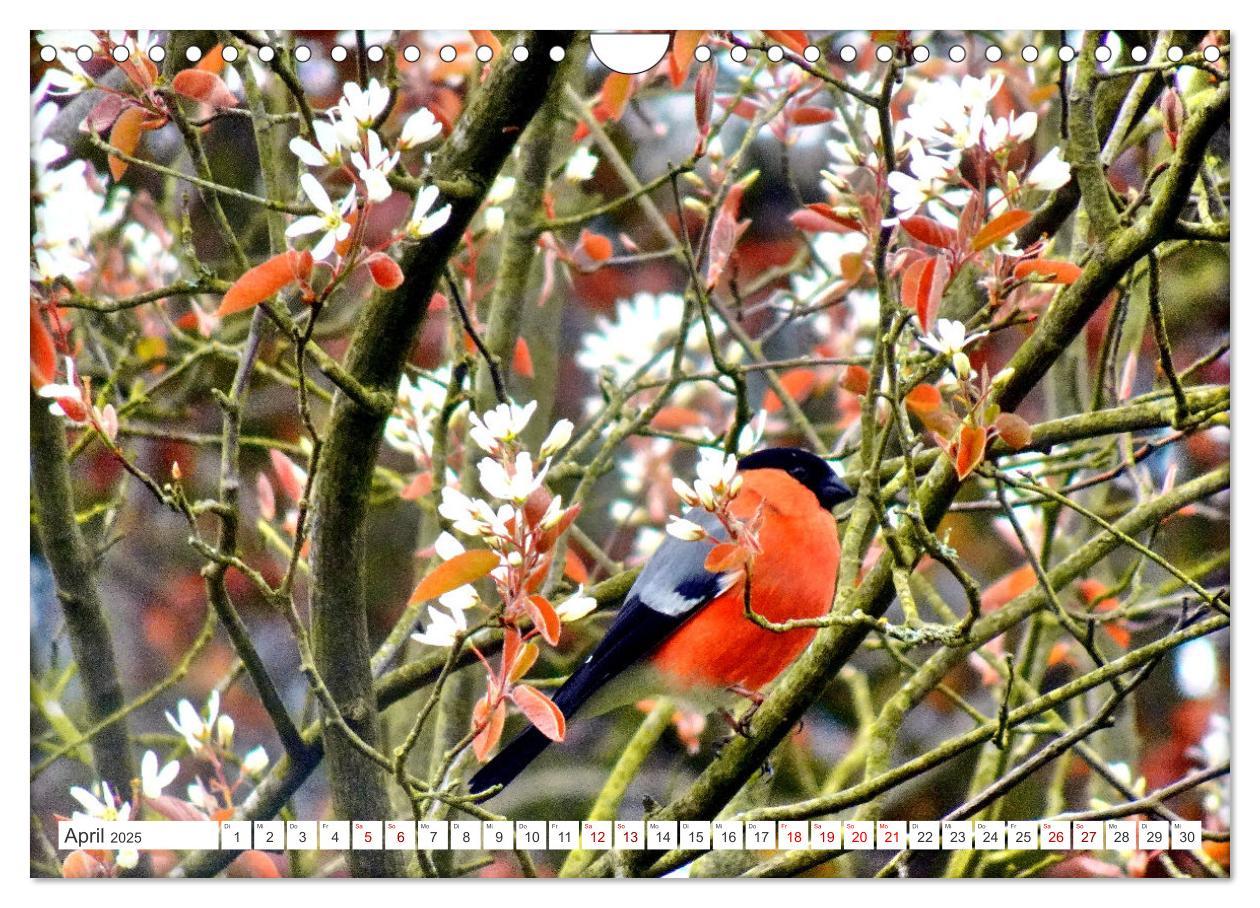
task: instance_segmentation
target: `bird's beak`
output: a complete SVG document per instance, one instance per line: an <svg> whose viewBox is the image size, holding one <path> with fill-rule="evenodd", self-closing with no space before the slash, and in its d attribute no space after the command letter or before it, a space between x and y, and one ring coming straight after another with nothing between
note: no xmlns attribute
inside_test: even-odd
<svg viewBox="0 0 1260 908"><path fill-rule="evenodd" d="M834 476L824 482L819 491L820 501L827 510L833 510L836 506L853 498L854 493L844 480L838 476Z"/></svg>

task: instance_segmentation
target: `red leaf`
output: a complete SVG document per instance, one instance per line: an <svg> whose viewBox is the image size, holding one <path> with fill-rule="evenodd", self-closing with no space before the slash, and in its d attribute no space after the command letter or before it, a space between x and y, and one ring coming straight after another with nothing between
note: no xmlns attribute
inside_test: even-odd
<svg viewBox="0 0 1260 908"><path fill-rule="evenodd" d="M738 213L742 200L745 184L741 182L731 187L714 221L709 247L709 263L706 278L708 289L715 288L741 236L751 222L747 220L738 222Z"/></svg>
<svg viewBox="0 0 1260 908"><path fill-rule="evenodd" d="M525 337L518 337L515 345L513 357L513 372L526 378L533 378L535 374L531 353Z"/></svg>
<svg viewBox="0 0 1260 908"><path fill-rule="evenodd" d="M980 599L981 611L986 614L1001 607L1028 590L1037 582L1035 571L1031 565L1025 564L1003 576L983 590Z"/></svg>
<svg viewBox="0 0 1260 908"><path fill-rule="evenodd" d="M955 246L957 239L957 232L952 228L940 224L931 218L920 215L915 215L901 220L901 227L913 238L927 245L944 249L950 249Z"/></svg>
<svg viewBox="0 0 1260 908"><path fill-rule="evenodd" d="M594 262L601 263L608 260L613 255L613 248L611 240L606 236L583 229L579 237L579 248Z"/></svg>
<svg viewBox="0 0 1260 908"><path fill-rule="evenodd" d="M835 112L828 108L812 106L801 106L791 111L788 116L792 123L806 126L827 123L835 119Z"/></svg>
<svg viewBox="0 0 1260 908"><path fill-rule="evenodd" d="M412 605L432 599L484 577L499 564L499 556L494 552L484 549L463 552L437 566L421 580L410 597L408 604Z"/></svg>
<svg viewBox="0 0 1260 908"><path fill-rule="evenodd" d="M813 203L791 214L788 220L798 229L809 233L828 232L842 233L852 231L861 232L863 228L860 222L853 218L840 216L829 206L823 203Z"/></svg>
<svg viewBox="0 0 1260 908"><path fill-rule="evenodd" d="M287 455L276 449L271 449L269 453L272 466L275 472L282 491L295 503L301 499L304 489L305 482L301 471Z"/></svg>
<svg viewBox="0 0 1260 908"><path fill-rule="evenodd" d="M1021 261L1014 267L1014 274L1016 278L1029 279L1035 282L1058 284L1071 284L1081 276L1082 269L1074 263L1066 261L1042 259Z"/></svg>
<svg viewBox="0 0 1260 908"><path fill-rule="evenodd" d="M518 684L512 690L512 699L531 723L550 740L557 742L563 741L565 736L565 717L558 707L542 692L528 685Z"/></svg>
<svg viewBox="0 0 1260 908"><path fill-rule="evenodd" d="M540 595L531 595L526 601L526 607L531 619L543 638L552 646L557 645L560 639L561 621L554 608L546 598Z"/></svg>
<svg viewBox="0 0 1260 908"><path fill-rule="evenodd" d="M238 101L220 77L212 72L198 68L181 70L170 83L173 90L186 97L220 108L228 108L235 107Z"/></svg>
<svg viewBox="0 0 1260 908"><path fill-rule="evenodd" d="M110 133L109 144L120 153L134 156L143 128L146 112L139 107L129 106L117 118ZM119 181L128 169L129 163L112 154L108 158L109 168L114 181Z"/></svg>
<svg viewBox="0 0 1260 908"><path fill-rule="evenodd" d="M431 470L416 474L404 489L400 492L400 497L405 500L417 500L427 496L433 489L433 476Z"/></svg>
<svg viewBox="0 0 1260 908"><path fill-rule="evenodd" d="M710 132L714 93L716 81L717 68L715 63L711 62L702 65L695 83L695 115L700 143L704 140Z"/></svg>
<svg viewBox="0 0 1260 908"><path fill-rule="evenodd" d="M271 857L262 851L250 849L242 852L229 866L227 870L227 876L235 878L281 878L280 873Z"/></svg>
<svg viewBox="0 0 1260 908"><path fill-rule="evenodd" d="M601 88L598 105L601 109L603 120L619 120L632 94L633 80L631 75L613 72L605 80Z"/></svg>
<svg viewBox="0 0 1260 908"><path fill-rule="evenodd" d="M914 386L905 396L905 403L908 410L918 416L922 416L940 409L943 403L942 397L937 386L925 383Z"/></svg>
<svg viewBox="0 0 1260 908"><path fill-rule="evenodd" d="M525 676L536 661L540 653L540 648L532 641L523 645L513 660L508 673L508 680L515 683Z"/></svg>
<svg viewBox="0 0 1260 908"><path fill-rule="evenodd" d="M797 368L785 372L780 378L780 382L785 392L793 399L799 401L809 394L816 385L818 377L815 371L809 368ZM783 403L775 389L771 388L765 392L761 407L771 413L777 412L782 409Z"/></svg>
<svg viewBox="0 0 1260 908"><path fill-rule="evenodd" d="M497 744L501 737L506 716L506 705L501 699L491 711L489 701L490 693L484 697L478 700L473 712L472 728L482 728L476 735L473 744L474 754L480 762L485 762L489 754Z"/></svg>
<svg viewBox="0 0 1260 908"><path fill-rule="evenodd" d="M74 879L103 878L109 876L107 868L99 861L85 850L75 850L62 863L61 872L63 878Z"/></svg>
<svg viewBox="0 0 1260 908"><path fill-rule="evenodd" d="M367 258L367 267L375 284L385 290L394 290L403 283L404 275L399 265L385 253L377 252Z"/></svg>
<svg viewBox="0 0 1260 908"><path fill-rule="evenodd" d="M840 383L844 389L858 396L863 396L869 391L870 377L869 370L859 365L848 365Z"/></svg>
<svg viewBox="0 0 1260 908"><path fill-rule="evenodd" d="M943 291L945 264L940 255L917 260L907 268L902 281L902 301L905 306L914 310L924 331L929 333L933 328Z"/></svg>
<svg viewBox="0 0 1260 908"><path fill-rule="evenodd" d="M200 61L196 64L195 69L206 71L220 76L225 66L223 55L223 48L221 44L217 44L204 54Z"/></svg>
<svg viewBox="0 0 1260 908"><path fill-rule="evenodd" d="M1003 412L998 415L994 421L994 425L1000 438L1016 452L1028 446L1032 439L1032 432L1027 422L1014 413Z"/></svg>
<svg viewBox="0 0 1260 908"><path fill-rule="evenodd" d="M491 30L470 30L470 34L477 43L491 48L496 58L502 53L502 47L501 43Z"/></svg>
<svg viewBox="0 0 1260 908"><path fill-rule="evenodd" d="M1166 88L1162 96L1160 106L1164 129L1172 150L1176 151L1181 130L1185 115L1185 108L1179 92L1174 88Z"/></svg>
<svg viewBox="0 0 1260 908"><path fill-rule="evenodd" d="M32 385L37 389L54 381L57 371L55 342L36 305L32 300L30 307L30 373Z"/></svg>
<svg viewBox="0 0 1260 908"><path fill-rule="evenodd" d="M671 82L675 88L680 87L685 81L691 65L694 59L694 53L705 33L701 31L680 31L674 31L672 38L669 61L670 76Z"/></svg>
<svg viewBox="0 0 1260 908"><path fill-rule="evenodd" d="M286 286L309 277L314 262L310 252L289 250L275 256L247 271L228 289L215 313L217 318L249 309L274 295Z"/></svg>
<svg viewBox="0 0 1260 908"><path fill-rule="evenodd" d="M564 575L578 584L586 584L589 580L589 573L584 562L572 546L566 548L565 559Z"/></svg>
<svg viewBox="0 0 1260 908"><path fill-rule="evenodd" d="M809 39L804 31L794 30L763 30L761 30L768 39L782 45L800 56L809 44Z"/></svg>
<svg viewBox="0 0 1260 908"><path fill-rule="evenodd" d="M999 215L980 229L971 240L971 248L975 251L981 250L997 242L1012 233L1018 230L1030 221L1032 217L1030 212L1019 209L1011 209Z"/></svg>
<svg viewBox="0 0 1260 908"><path fill-rule="evenodd" d="M965 479L984 459L987 437L987 433L982 427L968 424L962 426L954 449L954 462L957 475L960 480Z"/></svg>

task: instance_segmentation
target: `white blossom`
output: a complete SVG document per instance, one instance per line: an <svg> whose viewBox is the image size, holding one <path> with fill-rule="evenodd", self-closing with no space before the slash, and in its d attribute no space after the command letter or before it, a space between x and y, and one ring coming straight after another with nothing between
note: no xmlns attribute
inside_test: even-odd
<svg viewBox="0 0 1260 908"><path fill-rule="evenodd" d="M218 689L213 689L208 699L204 716L197 711L187 699L181 699L177 705L178 720L167 711L165 717L174 730L183 736L191 752L197 754L210 741L214 725L218 716L220 699Z"/></svg>
<svg viewBox="0 0 1260 908"><path fill-rule="evenodd" d="M900 214L912 213L928 200L938 197L950 184L950 177L957 164L956 158L939 157L925 153L919 145L912 146L909 167L910 173L895 171L888 175L887 182L894 195L893 205Z"/></svg>
<svg viewBox="0 0 1260 908"><path fill-rule="evenodd" d="M597 607L598 603L595 598L586 594L583 586L579 586L575 592L555 607L556 614L562 622L568 623L576 621L587 615Z"/></svg>
<svg viewBox="0 0 1260 908"><path fill-rule="evenodd" d="M428 607L429 621L423 632L418 632L411 635L414 641L437 647L450 647L455 641L456 636L468 628L462 611L446 612L433 607Z"/></svg>
<svg viewBox="0 0 1260 908"><path fill-rule="evenodd" d="M387 106L389 99L389 89L373 77L365 89L353 82L346 82L343 87L343 95L336 107L344 120L356 122L361 129L370 127Z"/></svg>
<svg viewBox="0 0 1260 908"><path fill-rule="evenodd" d="M242 760L242 768L245 773L250 776L255 777L259 775L266 769L269 764L269 757L264 747L259 745L249 751Z"/></svg>
<svg viewBox="0 0 1260 908"><path fill-rule="evenodd" d="M986 335L985 331L967 334L966 327L962 322L948 319L940 319L937 323L935 334L925 334L919 338L923 345L948 358L956 375L961 379L965 379L970 373L970 362L964 351L967 346Z"/></svg>
<svg viewBox="0 0 1260 908"><path fill-rule="evenodd" d="M141 779L143 795L147 798L157 798L161 796L164 788L172 783L178 774L180 767L179 761L173 760L159 768L159 762L156 752L149 750L142 756L141 767Z"/></svg>
<svg viewBox="0 0 1260 908"><path fill-rule="evenodd" d="M494 498L521 504L541 485L547 471L545 464L538 474L534 476L532 458L528 451L519 451L511 469L507 468L499 462L490 458L483 458L478 464L479 475L482 487Z"/></svg>
<svg viewBox="0 0 1260 908"><path fill-rule="evenodd" d="M340 204L335 207L321 184L309 173L304 173L300 180L303 191L321 214L300 217L289 225L285 235L291 238L324 231L323 235L311 251L314 260L323 260L332 252L336 244L347 238L352 226L346 218L355 205L355 192L352 188Z"/></svg>
<svg viewBox="0 0 1260 908"><path fill-rule="evenodd" d="M1071 179L1071 166L1061 158L1061 149L1055 145L1032 169L1025 178L1025 185L1042 190L1054 190L1066 184Z"/></svg>
<svg viewBox="0 0 1260 908"><path fill-rule="evenodd" d="M685 541L697 541L707 538L708 532L701 525L675 515L670 515L666 531L670 535Z"/></svg>
<svg viewBox="0 0 1260 908"><path fill-rule="evenodd" d="M375 202L382 202L392 194L387 175L399 161L399 152L390 154L384 149L376 131L367 130L367 157L357 151L351 155L351 159L366 187L369 200Z"/></svg>
<svg viewBox="0 0 1260 908"><path fill-rule="evenodd" d="M414 240L429 236L447 223L451 213L451 206L448 204L435 211L431 211L440 194L437 186L431 185L421 190L417 195L415 206L411 217L404 229L406 236Z"/></svg>
<svg viewBox="0 0 1260 908"><path fill-rule="evenodd" d="M407 150L421 146L426 144L441 134L442 126L427 107L421 107L404 122L397 145L398 149Z"/></svg>
<svg viewBox="0 0 1260 908"><path fill-rule="evenodd" d="M568 159L564 172L564 178L571 183L580 183L591 179L599 162L598 156L592 154L587 146L582 145Z"/></svg>
<svg viewBox="0 0 1260 908"><path fill-rule="evenodd" d="M298 135L289 141L289 149L306 165L312 167L331 165L339 165L341 161L341 148L337 130L331 121L315 120L313 126L317 146Z"/></svg>
<svg viewBox="0 0 1260 908"><path fill-rule="evenodd" d="M471 425L469 433L475 443L487 453L495 453L501 448L502 444L516 441L527 425L537 407L537 401L531 401L522 407L510 402L501 403L481 416L473 412L469 417Z"/></svg>
<svg viewBox="0 0 1260 908"><path fill-rule="evenodd" d="M539 456L545 459L551 457L565 447L571 439L574 426L570 420L561 418L552 428L540 447Z"/></svg>

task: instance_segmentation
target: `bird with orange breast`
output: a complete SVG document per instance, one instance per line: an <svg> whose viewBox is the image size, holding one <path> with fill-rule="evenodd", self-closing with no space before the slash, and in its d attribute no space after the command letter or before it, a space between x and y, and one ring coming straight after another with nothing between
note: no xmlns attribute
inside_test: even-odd
<svg viewBox="0 0 1260 908"><path fill-rule="evenodd" d="M668 537L646 563L600 643L552 698L566 718L596 715L649 696L669 695L695 708L710 709L730 703L733 695L755 698L805 650L817 630L808 626L778 632L761 626L747 616L745 607L774 624L825 615L832 605L840 552L834 508L854 495L828 463L814 454L795 448L769 448L739 459L732 488L737 490L719 513L696 506L685 512L683 522L693 531ZM552 741L532 727L524 731L473 776L469 784L473 794L513 781ZM736 564L713 564L716 547L735 548L733 534L746 526L754 528L751 550Z"/></svg>

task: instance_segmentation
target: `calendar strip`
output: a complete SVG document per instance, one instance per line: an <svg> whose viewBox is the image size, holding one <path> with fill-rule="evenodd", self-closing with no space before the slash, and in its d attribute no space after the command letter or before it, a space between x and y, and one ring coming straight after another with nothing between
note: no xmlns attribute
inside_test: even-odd
<svg viewBox="0 0 1260 908"><path fill-rule="evenodd" d="M60 849L131 850L368 850L505 851L514 849L564 851L580 848L591 851L623 850L869 850L876 851L1025 850L1128 851L1197 850L1203 845L1201 821L1127 820L946 820L678 821L617 819L609 821L477 820L427 821L402 820L308 821L163 821L103 822L84 820L60 820L57 841Z"/></svg>

